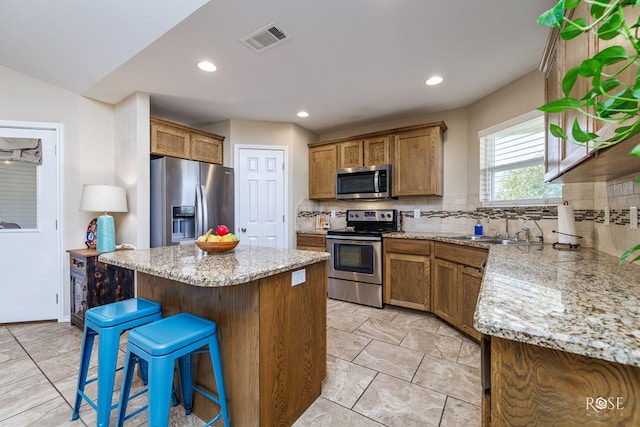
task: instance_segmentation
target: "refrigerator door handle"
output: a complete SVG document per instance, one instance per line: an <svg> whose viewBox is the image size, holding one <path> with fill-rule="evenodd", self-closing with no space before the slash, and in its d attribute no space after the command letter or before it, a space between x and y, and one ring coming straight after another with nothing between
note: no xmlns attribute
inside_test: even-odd
<svg viewBox="0 0 640 427"><path fill-rule="evenodd" d="M199 185L196 185L195 189L196 211L196 236L200 236L206 233L204 230L203 215L202 210L203 205L201 189Z"/></svg>
<svg viewBox="0 0 640 427"><path fill-rule="evenodd" d="M208 219L209 219L208 212L208 205L206 197L206 190L204 185L200 185L201 201L201 207L202 219L201 217L202 222L203 228L202 227L203 233L201 234L205 234L210 227L209 228Z"/></svg>

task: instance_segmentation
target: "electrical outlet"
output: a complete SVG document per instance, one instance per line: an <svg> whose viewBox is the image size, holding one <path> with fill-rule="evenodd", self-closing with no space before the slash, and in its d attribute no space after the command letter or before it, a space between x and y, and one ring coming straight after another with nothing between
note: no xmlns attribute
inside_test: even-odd
<svg viewBox="0 0 640 427"><path fill-rule="evenodd" d="M610 206L609 208L608 206L604 208L604 225L610 225Z"/></svg>
<svg viewBox="0 0 640 427"><path fill-rule="evenodd" d="M306 269L300 269L302 270L293 271L291 275L292 285L293 286L295 286L304 283L306 280Z"/></svg>
<svg viewBox="0 0 640 427"><path fill-rule="evenodd" d="M414 218L420 218L421 214L420 209L414 209Z"/></svg>
<svg viewBox="0 0 640 427"><path fill-rule="evenodd" d="M633 206L635 207L630 207L630 228L633 229L638 229L638 216L637 207Z"/></svg>
<svg viewBox="0 0 640 427"><path fill-rule="evenodd" d="M336 218L336 212L335 210L331 210L331 218Z"/></svg>

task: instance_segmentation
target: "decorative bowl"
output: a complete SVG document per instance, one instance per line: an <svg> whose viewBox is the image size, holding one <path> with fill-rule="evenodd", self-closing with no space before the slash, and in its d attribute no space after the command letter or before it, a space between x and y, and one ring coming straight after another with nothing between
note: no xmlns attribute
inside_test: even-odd
<svg viewBox="0 0 640 427"><path fill-rule="evenodd" d="M204 251L208 253L222 253L230 251L234 249L238 245L240 241L236 240L237 241L219 242L200 242L196 241L195 243L197 247Z"/></svg>

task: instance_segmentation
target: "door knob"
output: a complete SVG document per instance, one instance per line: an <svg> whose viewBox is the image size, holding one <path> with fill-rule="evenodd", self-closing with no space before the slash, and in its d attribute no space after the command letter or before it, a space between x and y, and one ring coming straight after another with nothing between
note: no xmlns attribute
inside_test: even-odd
<svg viewBox="0 0 640 427"><path fill-rule="evenodd" d="M246 232L246 228L241 228L241 232L244 232L242 233Z"/></svg>

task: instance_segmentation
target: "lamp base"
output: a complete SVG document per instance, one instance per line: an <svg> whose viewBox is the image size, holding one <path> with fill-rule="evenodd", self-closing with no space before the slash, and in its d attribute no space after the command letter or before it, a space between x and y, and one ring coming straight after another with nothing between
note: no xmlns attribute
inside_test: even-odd
<svg viewBox="0 0 640 427"><path fill-rule="evenodd" d="M98 217L97 222L96 251L99 252L112 252L116 250L115 241L115 231L114 220L112 216L105 214Z"/></svg>

